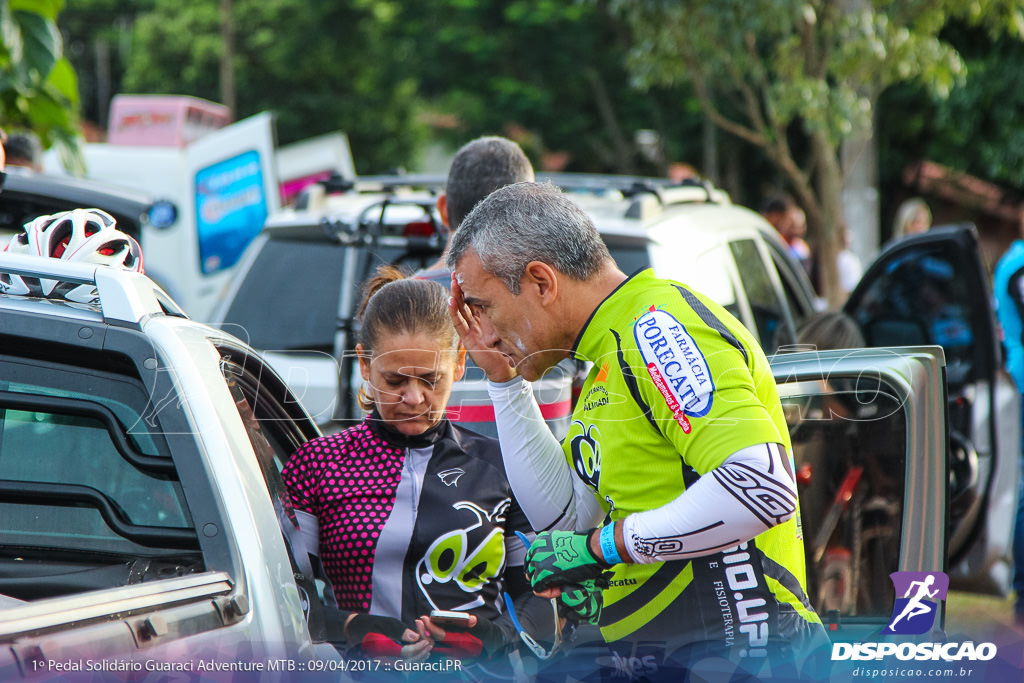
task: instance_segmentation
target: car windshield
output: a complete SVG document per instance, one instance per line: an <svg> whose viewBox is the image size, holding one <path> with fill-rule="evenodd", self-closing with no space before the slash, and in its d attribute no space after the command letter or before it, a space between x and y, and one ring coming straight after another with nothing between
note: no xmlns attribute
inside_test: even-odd
<svg viewBox="0 0 1024 683"><path fill-rule="evenodd" d="M267 240L260 250L222 321L222 328L260 351L310 350L332 352L339 314L339 305L347 247L329 242L272 238ZM361 248L352 287L357 288L382 264L395 264L408 271L427 266L437 255L413 257L400 239L383 238L370 249ZM360 301L359 292L354 291L354 301Z"/></svg>
<svg viewBox="0 0 1024 683"><path fill-rule="evenodd" d="M288 350L305 349L331 351L335 333L345 248L340 245L319 242L270 239L262 247L224 318L223 325L225 330L242 339L255 348L263 350Z"/></svg>

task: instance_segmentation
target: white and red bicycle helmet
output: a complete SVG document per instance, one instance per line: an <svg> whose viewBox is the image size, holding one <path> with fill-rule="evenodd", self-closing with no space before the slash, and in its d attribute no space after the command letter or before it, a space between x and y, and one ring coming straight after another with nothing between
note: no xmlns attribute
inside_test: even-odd
<svg viewBox="0 0 1024 683"><path fill-rule="evenodd" d="M140 273L144 272L143 259L140 246L134 238L116 229L116 220L105 211L91 208L73 210L37 218L25 225L25 231L12 237L4 251L116 267ZM96 298L95 288L70 284L52 280L3 275L0 279L0 291L11 294L66 298L73 301L90 302Z"/></svg>

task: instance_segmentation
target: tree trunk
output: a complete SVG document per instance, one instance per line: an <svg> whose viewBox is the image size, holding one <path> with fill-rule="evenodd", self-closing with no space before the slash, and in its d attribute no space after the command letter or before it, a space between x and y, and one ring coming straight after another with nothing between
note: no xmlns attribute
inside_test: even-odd
<svg viewBox="0 0 1024 683"><path fill-rule="evenodd" d="M865 130L859 129L845 139L840 148L844 178L843 185L843 216L849 232L850 248L866 266L878 253L880 241L880 221L877 150L873 122ZM871 109L876 112L877 96L871 95Z"/></svg>
<svg viewBox="0 0 1024 683"><path fill-rule="evenodd" d="M836 257L841 247L839 226L842 213L842 170L839 163L837 149L821 134L812 137L812 144L816 161L815 183L820 204L820 211L816 244L813 245L817 252L820 294L827 300L830 309L837 309L843 304L843 293L839 287ZM810 225L810 214L807 219Z"/></svg>
<svg viewBox="0 0 1024 683"><path fill-rule="evenodd" d="M583 75L591 86L595 104L602 122L607 132L614 151L616 171L620 173L632 173L634 169L631 158L630 149L617 118L612 100L605 85L596 69L586 66L583 70Z"/></svg>

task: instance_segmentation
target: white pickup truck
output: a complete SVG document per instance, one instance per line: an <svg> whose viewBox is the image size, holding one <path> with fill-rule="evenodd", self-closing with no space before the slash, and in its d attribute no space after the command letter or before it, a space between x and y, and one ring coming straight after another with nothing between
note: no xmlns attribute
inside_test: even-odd
<svg viewBox="0 0 1024 683"><path fill-rule="evenodd" d="M189 320L164 292L143 276L100 267L0 253L0 274L57 279L97 288L98 305L0 295L0 680L139 680L154 671L181 672L186 679L227 680L231 672L275 672L336 671L346 663L325 639L323 612L307 557L292 556L295 534L278 468L295 447L320 433L280 379L251 350L233 337Z"/></svg>

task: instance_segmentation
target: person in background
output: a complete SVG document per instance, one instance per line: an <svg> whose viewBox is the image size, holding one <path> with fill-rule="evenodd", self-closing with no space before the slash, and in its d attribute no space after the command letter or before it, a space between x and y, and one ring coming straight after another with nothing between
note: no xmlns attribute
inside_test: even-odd
<svg viewBox="0 0 1024 683"><path fill-rule="evenodd" d="M859 281L863 273L863 267L859 258L850 248L850 232L844 221L839 225L842 241L842 248L836 255L836 265L840 289L844 299L848 297Z"/></svg>
<svg viewBox="0 0 1024 683"><path fill-rule="evenodd" d="M996 301L996 313L1003 332L1006 367L1021 394L1022 409L1024 409L1024 239L1018 237L999 260L994 271L993 288ZM1015 594L1014 613L1016 624L1024 628L1024 474L1019 482L1018 503L1013 541L1013 589ZM1024 453L1022 455L1020 472L1024 473ZM1022 412L1022 423L1024 423L1024 412Z"/></svg>
<svg viewBox="0 0 1024 683"><path fill-rule="evenodd" d="M760 213L776 230L781 235L785 233L787 229L786 223L790 220L790 212L794 205L792 198L784 194L776 194L769 197L762 206Z"/></svg>
<svg viewBox="0 0 1024 683"><path fill-rule="evenodd" d="M495 190L515 183L533 181L535 176L531 163L519 145L513 141L499 136L484 136L466 143L454 156L446 181L446 191L437 200L438 210L442 220L449 229L449 240L457 231L463 220L478 203ZM567 413L585 374L579 365L567 360L558 368L559 375L552 374L549 379L552 383L561 380L559 392L547 391L545 409L560 414ZM448 288L451 281L451 271L445 267L443 257L429 268L416 272L413 277L432 280ZM493 420L486 418L472 425L473 429L489 435L497 435ZM476 377L478 373L471 358L467 358L468 377Z"/></svg>
<svg viewBox="0 0 1024 683"><path fill-rule="evenodd" d="M521 621L545 626L553 633L556 626L550 603L531 594L523 572L524 544L514 532L533 533L507 479L497 441L452 424L444 415L453 384L463 374L465 355L448 315L448 292L436 282L404 278L397 269L383 266L369 283L360 314L360 339L356 349L365 386L360 390L360 404L370 415L358 425L305 443L287 462L282 474L305 537L314 539L313 554L320 557L342 613L334 618L344 635L344 645L366 656L387 656L419 660L434 656L473 660L485 679L509 667L508 655L518 647L518 628L509 620L503 592L515 598ZM456 611L471 615L466 626L444 626L430 616L434 609Z"/></svg>
<svg viewBox="0 0 1024 683"><path fill-rule="evenodd" d="M7 135L4 129L0 128L0 191L2 191L2 187L6 176L6 152L5 154L4 146L7 140Z"/></svg>
<svg viewBox="0 0 1024 683"><path fill-rule="evenodd" d="M807 229L805 212L787 195L779 194L770 197L762 207L761 214L776 230L785 242L789 252L800 264L810 276L812 264L812 255L810 247L804 239Z"/></svg>
<svg viewBox="0 0 1024 683"><path fill-rule="evenodd" d="M38 138L31 132L26 131L22 132L14 132L7 136L3 144L7 165L25 167L37 172L42 171L41 160L41 148Z"/></svg>
<svg viewBox="0 0 1024 683"><path fill-rule="evenodd" d="M699 180L700 177L697 171L691 164L683 162L674 162L668 165L667 175L670 181L674 184L681 184L687 180Z"/></svg>
<svg viewBox="0 0 1024 683"><path fill-rule="evenodd" d="M931 227L932 215L927 203L922 198L914 197L903 201L897 211L892 233L891 242L907 236L924 232Z"/></svg>
<svg viewBox="0 0 1024 683"><path fill-rule="evenodd" d="M805 238L807 231L806 213L800 207L794 206L790 209L789 220L783 224L786 231L781 233L789 248L789 252L801 265L810 276L812 266L812 254L811 249Z"/></svg>

